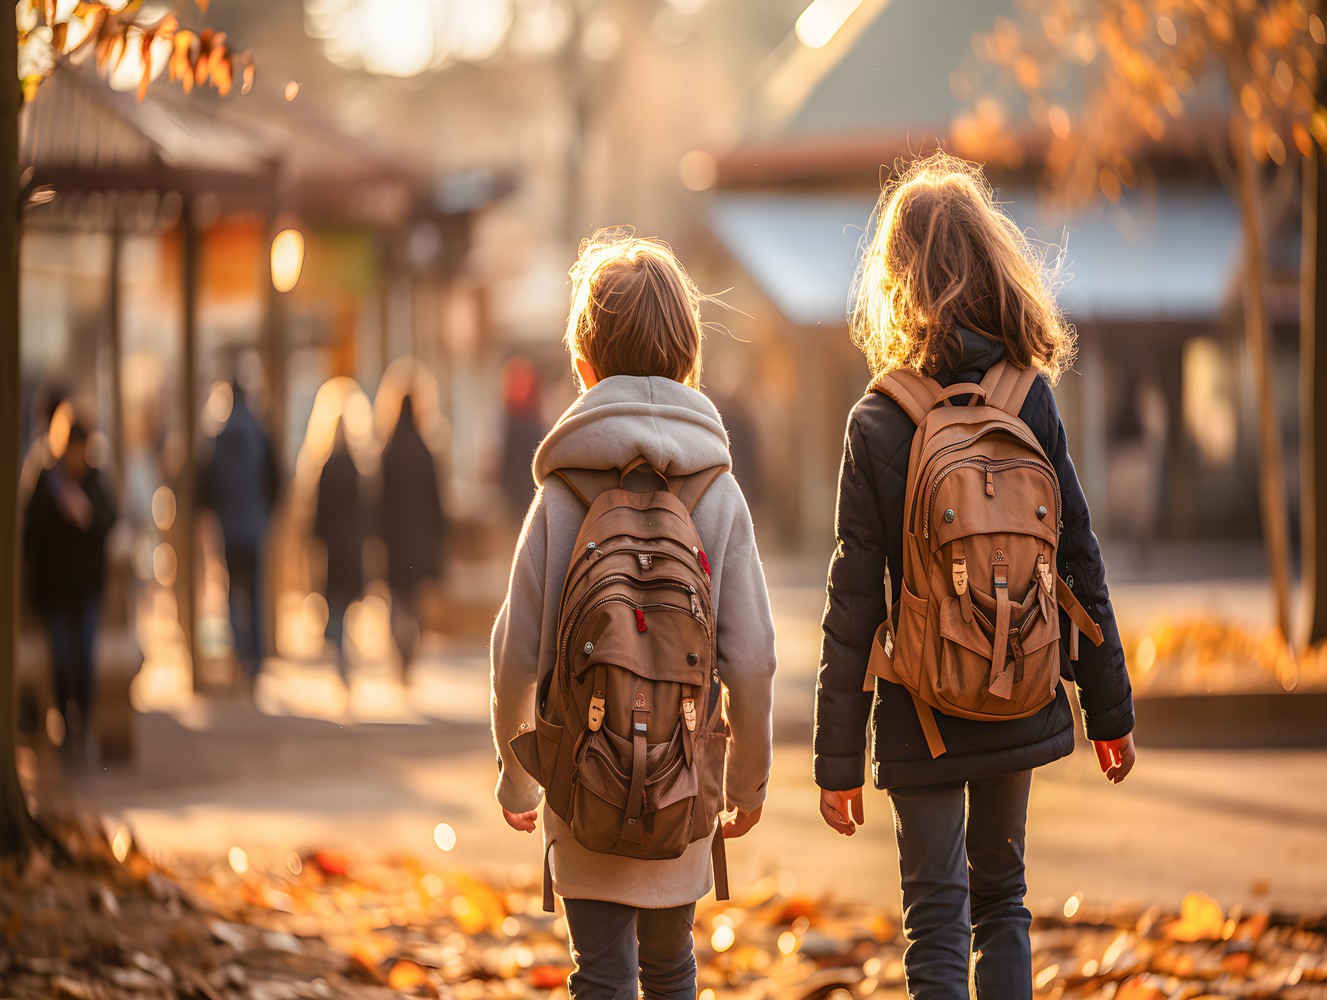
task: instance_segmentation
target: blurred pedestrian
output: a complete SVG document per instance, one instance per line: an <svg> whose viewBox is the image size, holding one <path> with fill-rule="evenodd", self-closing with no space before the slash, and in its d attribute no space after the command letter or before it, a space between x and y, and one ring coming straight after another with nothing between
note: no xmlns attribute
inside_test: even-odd
<svg viewBox="0 0 1327 1000"><path fill-rule="evenodd" d="M382 462L382 495L379 513L379 533L387 555L387 580L391 594L391 632L405 671L413 662L420 640L420 590L428 582L437 580L441 572L445 524L434 455L418 430L412 395L404 396L398 420L385 447Z"/></svg>
<svg viewBox="0 0 1327 1000"><path fill-rule="evenodd" d="M343 421L338 417L332 450L322 470L318 483L313 532L324 546L325 558L324 594L328 609L326 636L335 646L342 679L348 681L348 663L345 651L344 631L346 614L351 604L361 596L364 586L363 552L366 530L362 477L347 445Z"/></svg>
<svg viewBox="0 0 1327 1000"><path fill-rule="evenodd" d="M270 520L280 492L280 472L272 445L249 404L240 383L232 382L232 409L213 441L211 452L200 465L198 505L215 513L220 524L229 583L229 611L236 657L244 667L250 686L255 682L261 668L265 639L264 605L265 547Z"/></svg>
<svg viewBox="0 0 1327 1000"><path fill-rule="evenodd" d="M96 678L95 646L106 566L106 541L116 516L112 500L97 469L90 464L88 456L89 428L74 417L67 403L53 417L52 453L56 460L39 474L26 509L23 538L32 604L48 629L53 668L53 694L65 724L64 748L70 761L79 766L86 760L88 734L91 730Z"/></svg>
<svg viewBox="0 0 1327 1000"><path fill-rule="evenodd" d="M532 471L533 457L546 429L541 412L541 388L537 369L528 358L518 356L509 360L503 370L504 408L504 424L502 454L502 487L513 521L522 518L535 492Z"/></svg>

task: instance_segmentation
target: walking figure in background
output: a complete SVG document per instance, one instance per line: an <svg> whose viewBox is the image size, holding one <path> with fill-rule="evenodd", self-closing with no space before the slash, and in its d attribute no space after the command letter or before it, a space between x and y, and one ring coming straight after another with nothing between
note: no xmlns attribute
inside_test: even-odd
<svg viewBox="0 0 1327 1000"><path fill-rule="evenodd" d="M88 734L91 729L95 687L95 645L106 566L106 540L116 518L114 505L99 473L88 461L89 428L74 418L71 406L64 402L52 417L52 452L57 461L40 473L25 512L24 543L32 603L48 629L52 655L54 698L65 724L64 750L71 763L81 766L86 760Z"/></svg>
<svg viewBox="0 0 1327 1000"><path fill-rule="evenodd" d="M269 525L280 491L280 472L270 441L254 414L238 381L232 383L233 403L230 413L214 440L210 456L200 466L198 505L215 513L220 524L229 585L229 611L236 657L244 668L251 688L261 668L265 637L264 607L265 547Z"/></svg>
<svg viewBox="0 0 1327 1000"><path fill-rule="evenodd" d="M348 663L345 651L345 617L350 605L361 596L364 588L363 552L366 528L362 478L348 447L342 419L337 419L333 447L319 478L313 533L323 544L326 558L324 594L328 609L326 636L335 646L342 680L348 683Z"/></svg>
<svg viewBox="0 0 1327 1000"><path fill-rule="evenodd" d="M542 417L541 390L538 371L527 357L513 357L503 368L504 420L501 475L503 492L513 519L520 523L535 491L530 471L535 452L547 428Z"/></svg>
<svg viewBox="0 0 1327 1000"><path fill-rule="evenodd" d="M391 632L405 672L412 665L420 640L420 592L423 585L440 577L445 522L434 455L418 430L412 395L403 397L400 414L382 455L382 491L379 532L387 555L387 579L391 595Z"/></svg>

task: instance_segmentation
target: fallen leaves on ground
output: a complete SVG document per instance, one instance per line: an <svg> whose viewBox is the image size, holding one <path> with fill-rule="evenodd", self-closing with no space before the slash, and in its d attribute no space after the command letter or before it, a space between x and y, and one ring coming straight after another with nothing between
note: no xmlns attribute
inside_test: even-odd
<svg viewBox="0 0 1327 1000"><path fill-rule="evenodd" d="M23 868L0 868L0 995L111 1000L133 997L202 997L211 1000L279 1000L330 997L526 998L564 996L568 966L565 923L541 910L535 875L519 873L508 885L493 885L467 874L435 872L404 856L365 860L330 851L268 856L260 852L177 863L169 873L132 847L120 861L105 836L85 823L56 831L58 865L39 852ZM1127 1000L1210 1000L1214 998L1327 998L1327 917L1228 907L1196 892L1172 909L1094 906L1075 894L1060 911L1035 917L1031 932L1037 997ZM732 903L703 902L695 931L702 999L849 1000L856 997L903 998L903 946L896 915L875 908L778 893L776 878L743 887Z"/></svg>

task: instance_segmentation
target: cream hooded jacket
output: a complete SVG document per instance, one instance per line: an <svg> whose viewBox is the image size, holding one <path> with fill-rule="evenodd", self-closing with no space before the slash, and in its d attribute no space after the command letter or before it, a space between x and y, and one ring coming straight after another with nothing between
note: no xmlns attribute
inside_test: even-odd
<svg viewBox="0 0 1327 1000"><path fill-rule="evenodd" d="M684 475L730 462L726 432L716 408L702 393L664 377L615 376L604 380L578 398L546 437L535 456L534 475L539 488L525 522L512 565L508 594L495 623L491 646L491 723L501 765L496 797L503 807L516 813L536 810L543 796L540 787L518 762L508 745L523 723L533 728L536 684L556 663L558 600L586 508L553 472L561 468L613 469L643 455L660 473ZM727 473L716 480L694 510L693 519L710 560L719 675L727 693L726 710L731 732L727 747L725 793L728 808L753 809L764 801L772 754L771 703L775 663L774 628L748 506L735 479ZM602 900L643 907L669 907L695 902L713 886L709 838L694 842L680 858L668 861L631 859L587 851L558 816L543 809L545 849L550 849L554 889L562 897Z"/></svg>

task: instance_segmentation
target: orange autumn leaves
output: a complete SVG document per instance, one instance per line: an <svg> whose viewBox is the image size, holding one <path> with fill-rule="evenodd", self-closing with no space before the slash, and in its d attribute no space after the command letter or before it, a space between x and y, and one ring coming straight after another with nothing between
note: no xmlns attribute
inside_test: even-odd
<svg viewBox="0 0 1327 1000"><path fill-rule="evenodd" d="M41 58L29 58L21 80L25 100L32 101L42 80L63 61L80 62L92 56L99 74L118 80L117 89L135 89L141 102L153 80L164 72L187 92L198 86L210 85L222 96L228 95L238 82L245 93L253 86L255 67L249 53L233 51L224 32L184 27L177 12L146 20L143 0L82 0L70 7L51 0L23 0L18 5L20 51L34 46L46 49ZM208 11L207 0L195 0L201 13Z"/></svg>
<svg viewBox="0 0 1327 1000"><path fill-rule="evenodd" d="M956 92L982 95L955 125L954 138L960 154L1017 166L1031 147L1043 148L1049 175L1061 188L1080 195L1102 194L1114 201L1134 182L1134 163L1143 148L1165 141L1174 151L1202 151L1228 109L1245 116L1251 154L1260 162L1282 164L1293 154L1310 155L1315 144L1327 146L1327 113L1318 102L1318 65L1327 41L1327 26L1311 0L1019 0L1017 15L997 19L989 32L973 37L973 54L1024 99L1031 128L1021 140L1002 105L963 71L956 76Z"/></svg>

